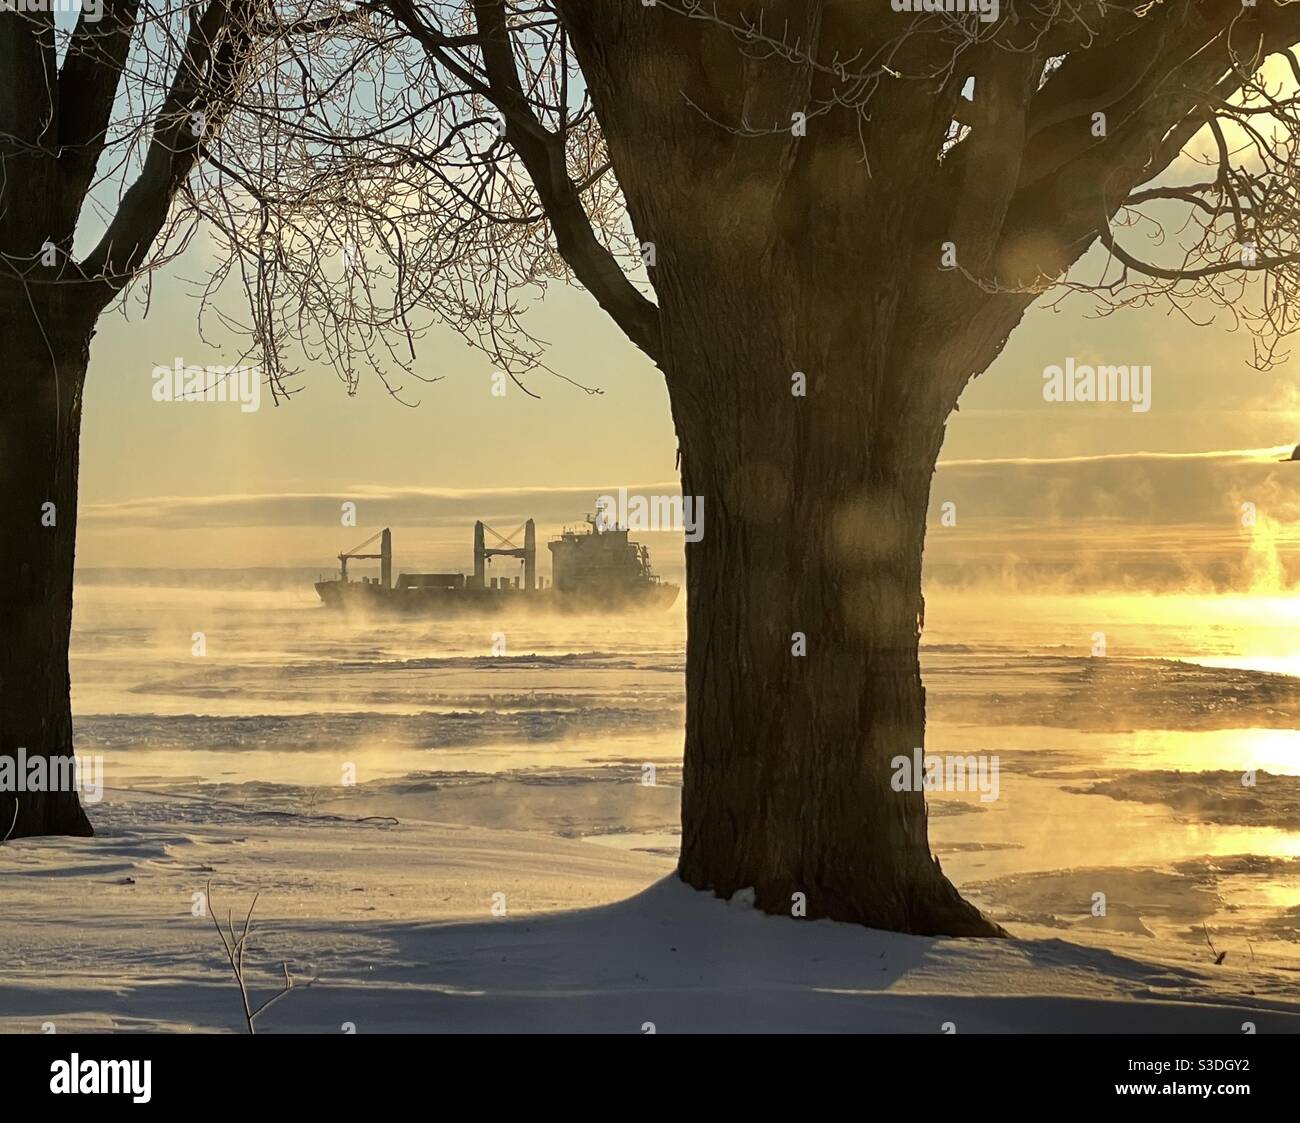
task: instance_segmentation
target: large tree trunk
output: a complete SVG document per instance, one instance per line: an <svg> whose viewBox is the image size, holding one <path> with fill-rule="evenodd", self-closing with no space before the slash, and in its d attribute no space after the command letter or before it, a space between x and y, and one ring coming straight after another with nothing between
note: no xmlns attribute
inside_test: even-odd
<svg viewBox="0 0 1300 1123"><path fill-rule="evenodd" d="M691 326L704 320L669 309L667 371L681 440L684 492L704 497L703 538L687 547L688 597L687 716L680 875L690 884L726 895L751 887L764 911L790 914L801 901L807 914L919 934L988 935L999 931L958 895L928 850L924 793L894 790L892 760L924 745L924 695L918 657L922 556L929 488L949 409L937 378L915 378L887 341L837 332L833 313L809 322L764 271L760 286L732 277L727 298L715 278L698 288L687 284L692 307L705 300L714 313L704 338ZM807 395L792 393L793 355L802 355ZM901 322L894 330L906 339L917 325ZM832 294L804 274L798 284Z"/></svg>
<svg viewBox="0 0 1300 1123"><path fill-rule="evenodd" d="M883 83L872 94L871 117L892 125L870 129L852 106L828 107L828 73L745 41L707 17L688 19L652 6L605 2L561 5L639 241L656 247L650 277L658 299L660 357L681 445L684 492L704 497L703 539L687 546L688 598L687 707L681 877L725 895L751 887L761 909L788 915L802 902L807 914L920 934L993 935L1002 931L959 897L928 850L924 793L893 790L891 761L924 745L924 695L918 662L922 554L930 482L949 414L967 380L995 357L1029 299L988 294L941 259L941 243L955 238L968 268L990 252L980 230L999 226L997 214L966 215L955 227L928 225L941 210L931 196L939 148L954 108L904 82ZM857 6L781 4L764 29L830 60L838 43L861 42L865 22ZM806 397L794 394L796 371L806 378Z"/></svg>
<svg viewBox="0 0 1300 1123"><path fill-rule="evenodd" d="M77 504L78 449L83 387L91 328L86 314L79 309L76 286L34 284L28 289L11 281L0 285L0 483L4 492L0 508L0 755L16 759L20 747L28 757L69 758L73 752L68 662ZM70 784L62 790L19 794L0 790L0 838L13 825L11 837L51 834L91 835L93 831Z"/></svg>

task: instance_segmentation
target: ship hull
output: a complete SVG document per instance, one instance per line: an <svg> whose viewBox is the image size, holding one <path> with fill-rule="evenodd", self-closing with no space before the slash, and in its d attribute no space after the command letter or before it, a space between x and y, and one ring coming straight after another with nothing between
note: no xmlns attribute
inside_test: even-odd
<svg viewBox="0 0 1300 1123"><path fill-rule="evenodd" d="M325 606L336 611L434 617L524 615L531 614L594 614L654 612L668 609L677 599L679 587L668 583L649 583L575 592L563 592L550 588L543 590L422 587L385 589L382 585L355 581L327 581L316 583L315 588Z"/></svg>

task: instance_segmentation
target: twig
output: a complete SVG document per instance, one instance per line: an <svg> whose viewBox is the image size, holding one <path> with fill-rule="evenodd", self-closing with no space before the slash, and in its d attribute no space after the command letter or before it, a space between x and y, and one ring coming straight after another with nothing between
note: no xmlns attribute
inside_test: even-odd
<svg viewBox="0 0 1300 1123"><path fill-rule="evenodd" d="M1215 947L1208 931L1208 927L1203 923L1203 929L1207 944L1215 957L1214 961L1216 965L1221 965L1227 957L1227 951L1219 952Z"/></svg>
<svg viewBox="0 0 1300 1123"><path fill-rule="evenodd" d="M285 984L278 992L255 1009L251 1006L245 979L244 956L252 930L252 916L261 891L255 893L239 934L235 933L232 913L228 909L225 932L223 930L212 901L210 879L206 884L206 898L211 918L239 989L248 1033L255 1034L255 1021L262 1013L292 990L309 988L316 980L315 976L306 983L296 983L287 966L287 962L282 961Z"/></svg>

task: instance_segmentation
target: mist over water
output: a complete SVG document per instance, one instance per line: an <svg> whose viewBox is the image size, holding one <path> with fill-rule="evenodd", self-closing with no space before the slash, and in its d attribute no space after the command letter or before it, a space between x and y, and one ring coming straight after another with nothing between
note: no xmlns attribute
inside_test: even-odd
<svg viewBox="0 0 1300 1123"><path fill-rule="evenodd" d="M225 575L154 571L132 584L122 572L78 584L72 650L77 752L103 756L105 799L126 790L295 815L376 815L534 831L670 855L677 849L684 696L685 604L653 615L445 620L341 617L323 610L307 577L295 571ZM927 753L997 758L1000 777L995 801L968 790L929 792L931 842L947 874L998 920L1203 939L1207 926L1220 947L1300 953L1300 650L1296 605L1279 596L1016 595L931 589L921 658L928 693ZM1092 914L1098 892L1106 896L1105 915Z"/></svg>

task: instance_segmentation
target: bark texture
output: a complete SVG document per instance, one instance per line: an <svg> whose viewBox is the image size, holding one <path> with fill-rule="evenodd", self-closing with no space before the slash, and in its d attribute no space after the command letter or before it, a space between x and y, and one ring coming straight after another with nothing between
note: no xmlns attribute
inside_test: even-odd
<svg viewBox="0 0 1300 1123"><path fill-rule="evenodd" d="M90 331L84 312L64 305L74 290L63 286L0 284L0 460L4 494L0 507L0 755L17 761L20 747L30 757L65 758L72 756L72 725L68 658L77 507L78 440ZM12 837L48 834L91 835L93 831L70 784L59 790L32 792L0 791L0 837L12 828Z"/></svg>

